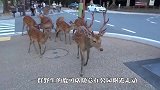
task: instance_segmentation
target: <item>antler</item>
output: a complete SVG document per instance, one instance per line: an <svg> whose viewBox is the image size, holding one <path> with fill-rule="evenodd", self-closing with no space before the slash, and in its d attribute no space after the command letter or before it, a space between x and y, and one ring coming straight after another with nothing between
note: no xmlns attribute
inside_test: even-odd
<svg viewBox="0 0 160 90"><path fill-rule="evenodd" d="M92 17L92 20L89 26L87 24L87 20L85 23L87 29L88 27L88 29L92 27L94 20L94 12L91 13Z"/></svg>
<svg viewBox="0 0 160 90"><path fill-rule="evenodd" d="M92 20L89 26L87 27L90 28L91 28L93 24L94 18L94 12L92 12L91 16L92 14Z"/></svg>
<svg viewBox="0 0 160 90"><path fill-rule="evenodd" d="M109 19L109 17L106 22L106 18L106 12L107 11L103 12L103 20L104 20L103 24L100 29L99 32L100 35L103 35L106 31L107 28L103 29L106 24L108 23Z"/></svg>

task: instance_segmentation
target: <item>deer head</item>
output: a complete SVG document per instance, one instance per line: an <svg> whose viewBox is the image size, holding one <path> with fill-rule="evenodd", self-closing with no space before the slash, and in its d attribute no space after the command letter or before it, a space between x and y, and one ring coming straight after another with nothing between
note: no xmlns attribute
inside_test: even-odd
<svg viewBox="0 0 160 90"><path fill-rule="evenodd" d="M84 27L80 27L85 31L85 35L89 38L90 42L90 44L91 46L96 48L101 51L103 51L103 48L101 46L101 38L104 34L105 33L107 28L103 29L107 23L108 23L109 19L106 20L106 12L103 12L103 23L99 30L99 33L97 34L93 32L91 28L93 24L94 17L94 13L92 13L92 20L90 25L88 26L86 21L86 26Z"/></svg>

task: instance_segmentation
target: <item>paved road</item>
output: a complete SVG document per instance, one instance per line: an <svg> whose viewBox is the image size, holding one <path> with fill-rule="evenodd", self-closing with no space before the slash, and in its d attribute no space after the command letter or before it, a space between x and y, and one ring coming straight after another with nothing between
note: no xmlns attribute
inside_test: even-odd
<svg viewBox="0 0 160 90"><path fill-rule="evenodd" d="M160 41L160 35L159 37L160 30L159 32L160 24L160 16L155 14L140 14L122 13L122 12L120 13L109 11L107 15L110 19L110 20L107 26L108 27L107 32L114 33L123 34L128 35L141 37L155 40ZM53 21L54 23L59 16L64 16L66 21L69 22L70 20L74 21L77 17L78 15L77 11L73 10L64 10L64 12L53 14L49 16L53 19ZM103 18L102 17L102 13L95 13L95 18L93 26L93 30L96 31L98 31L102 22ZM17 32L21 32L22 30L22 17L19 17L15 19L15 31ZM90 12L86 12L86 19L88 22L88 24L91 20L91 16ZM32 17L39 23L39 19L35 16ZM8 22L12 22L10 19ZM28 15L30 14L29 12Z"/></svg>
<svg viewBox="0 0 160 90"><path fill-rule="evenodd" d="M149 15L145 14L138 14L122 13L116 13L110 12L107 14L110 19L108 26L107 32L113 33L117 33L122 34L135 36L151 39L155 40L160 41L160 35L159 37L160 30L159 32L160 24L160 15L152 14ZM102 14L100 13L95 13L95 21L93 26L93 30L97 31L98 30L100 26L103 21ZM72 16L69 17L73 17L72 18L76 16L77 14L76 12L66 11L67 12ZM91 16L89 12L86 12L86 18L87 20L91 20Z"/></svg>

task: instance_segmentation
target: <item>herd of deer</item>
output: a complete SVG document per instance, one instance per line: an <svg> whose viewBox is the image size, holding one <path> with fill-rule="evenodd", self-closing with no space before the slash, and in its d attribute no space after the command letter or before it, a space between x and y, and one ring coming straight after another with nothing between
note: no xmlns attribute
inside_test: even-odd
<svg viewBox="0 0 160 90"><path fill-rule="evenodd" d="M69 34L69 41L71 45L71 38L70 31L73 30L73 36L72 34L73 39L76 43L78 48L77 58L79 58L79 52L81 56L81 69L80 76L83 76L83 66L86 66L88 62L90 50L91 47L95 47L97 49L101 51L103 51L103 49L101 46L101 38L104 34L106 32L106 28L104 29L103 29L109 20L110 19L106 18L106 12L103 12L103 25L100 27L99 32L100 33L95 33L92 31L92 27L94 20L94 13L92 13L92 20L90 24L88 26L87 21L83 20L85 19L79 18L74 21L75 22L70 21L70 23L65 22L64 17L60 17L56 20L56 24L55 35L56 33L55 40L56 43L56 39L59 35L60 41L61 39L60 32L63 32L65 36L65 43L67 43L66 38L66 34ZM48 38L52 39L51 38L52 36L52 32L51 32L54 27L54 25L52 21L49 17L42 15L38 16L40 17L41 23L39 24L37 24L35 20L31 17L29 16L25 16L23 19L23 25L22 34L23 36L23 32L25 25L30 39L30 43L29 47L28 52L30 52L30 47L33 42L34 46L35 46L34 42L37 42L39 46L40 54L41 55L43 55L45 52L46 46L45 44ZM44 45L44 51L41 50L42 45ZM86 61L84 57L86 53L87 55ZM42 29L43 31L40 30Z"/></svg>

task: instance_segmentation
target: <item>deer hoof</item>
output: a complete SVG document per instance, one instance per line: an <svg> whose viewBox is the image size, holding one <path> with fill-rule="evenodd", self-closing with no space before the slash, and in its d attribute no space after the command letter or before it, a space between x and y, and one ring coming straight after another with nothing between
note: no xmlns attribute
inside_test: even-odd
<svg viewBox="0 0 160 90"><path fill-rule="evenodd" d="M80 73L80 77L83 77L83 73Z"/></svg>
<svg viewBox="0 0 160 90"><path fill-rule="evenodd" d="M79 56L77 56L77 59L79 59Z"/></svg>
<svg viewBox="0 0 160 90"><path fill-rule="evenodd" d="M42 55L40 55L40 58L42 58Z"/></svg>
<svg viewBox="0 0 160 90"><path fill-rule="evenodd" d="M50 41L52 41L52 39L53 38L49 37Z"/></svg>
<svg viewBox="0 0 160 90"><path fill-rule="evenodd" d="M87 66L87 63L85 63L84 66Z"/></svg>

